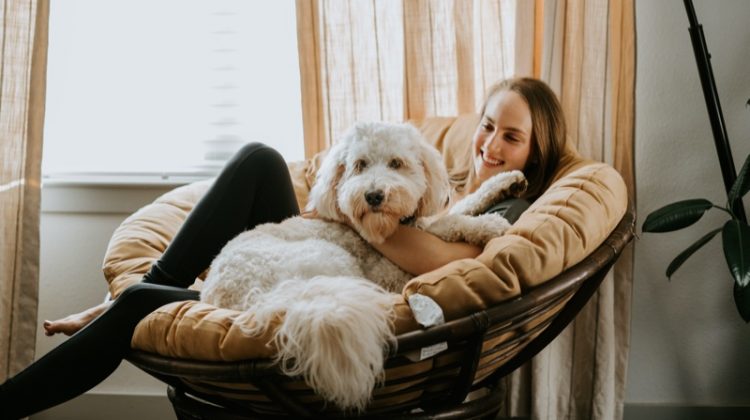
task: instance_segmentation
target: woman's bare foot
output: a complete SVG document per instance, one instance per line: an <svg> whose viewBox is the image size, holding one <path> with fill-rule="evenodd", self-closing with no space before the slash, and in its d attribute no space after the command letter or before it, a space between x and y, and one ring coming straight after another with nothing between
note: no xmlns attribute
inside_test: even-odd
<svg viewBox="0 0 750 420"><path fill-rule="evenodd" d="M43 324L45 335L50 336L58 333L62 333L68 336L73 334L85 326L103 312L111 305L111 301L106 301L106 302L78 313L70 315L61 319L52 321L45 320Z"/></svg>

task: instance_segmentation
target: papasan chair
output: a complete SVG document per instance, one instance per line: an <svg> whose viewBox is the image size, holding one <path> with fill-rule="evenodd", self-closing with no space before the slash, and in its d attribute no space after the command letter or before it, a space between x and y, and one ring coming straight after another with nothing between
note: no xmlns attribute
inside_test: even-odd
<svg viewBox="0 0 750 420"><path fill-rule="evenodd" d="M571 147L565 152L552 184L516 221L504 236L491 240L477 258L460 260L410 280L401 294L393 294L397 343L388 356L384 381L374 391L372 401L363 413L343 413L314 393L301 378L283 376L273 362L274 348L269 343L271 331L260 337L243 334L242 324L251 323L253 316L195 301L175 302L155 310L137 325L127 360L168 385L168 394L178 419L315 418L491 418L501 409L502 397L497 380L525 363L557 336L587 302L632 237L635 217L623 179L610 165L581 158ZM160 256L197 200L206 190L211 180L183 186L167 193L127 218L114 233L105 256L103 271L113 297L140 280L153 262ZM449 169L468 159L470 139L479 118L474 114L452 118L439 117L413 122L441 152ZM425 329L415 321L406 299L415 292L431 297L442 308L447 323ZM300 208L304 205L321 157L289 164ZM192 287L200 288L200 277Z"/></svg>

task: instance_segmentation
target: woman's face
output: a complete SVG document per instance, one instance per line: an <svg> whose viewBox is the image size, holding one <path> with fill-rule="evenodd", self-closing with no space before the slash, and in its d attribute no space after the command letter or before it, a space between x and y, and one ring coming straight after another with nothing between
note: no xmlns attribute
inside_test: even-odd
<svg viewBox="0 0 750 420"><path fill-rule="evenodd" d="M483 182L498 173L513 170L524 170L531 153L532 120L530 110L525 100L517 93L513 91L502 91L492 96L488 101L483 115L474 135L473 144L474 170L477 176L473 188L477 188Z"/></svg>

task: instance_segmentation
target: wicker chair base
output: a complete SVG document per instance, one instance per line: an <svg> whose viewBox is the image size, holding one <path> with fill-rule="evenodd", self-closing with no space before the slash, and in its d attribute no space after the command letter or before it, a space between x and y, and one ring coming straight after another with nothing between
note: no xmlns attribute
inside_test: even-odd
<svg viewBox="0 0 750 420"><path fill-rule="evenodd" d="M499 388L491 389L487 394L479 398L451 407L427 412L419 410L403 413L390 413L384 416L369 416L365 415L350 417L360 419L371 419L386 418L394 420L463 419L471 420L476 419L495 419L502 406L504 396ZM168 396L172 404L176 415L179 420L237 420L260 419L288 419L289 415L279 416L256 415L252 413L236 413L203 401L169 386L168 391Z"/></svg>

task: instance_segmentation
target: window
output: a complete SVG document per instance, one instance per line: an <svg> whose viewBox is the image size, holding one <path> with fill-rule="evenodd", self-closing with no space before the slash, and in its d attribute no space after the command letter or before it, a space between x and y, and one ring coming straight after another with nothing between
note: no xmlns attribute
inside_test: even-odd
<svg viewBox="0 0 750 420"><path fill-rule="evenodd" d="M302 160L304 153L294 0L266 2L235 0L133 0L129 1L67 0L51 4L43 174L47 176L63 173L215 173L227 157L244 142L261 141L274 147L288 160Z"/></svg>

